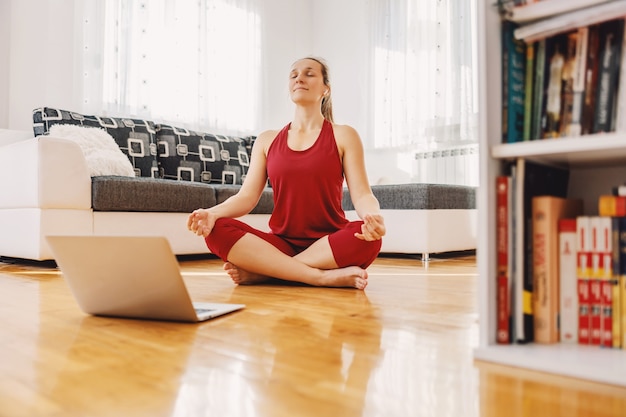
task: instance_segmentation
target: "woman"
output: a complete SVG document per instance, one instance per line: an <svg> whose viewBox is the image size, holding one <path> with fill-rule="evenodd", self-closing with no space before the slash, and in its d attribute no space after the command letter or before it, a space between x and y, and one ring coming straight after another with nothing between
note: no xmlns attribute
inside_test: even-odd
<svg viewBox="0 0 626 417"><path fill-rule="evenodd" d="M222 203L208 209L199 209L190 214L187 225L190 231L204 237L210 250L225 261L224 268L235 284L257 284L272 278L300 282L316 286L365 288L367 284L367 268L378 255L386 229L378 202L371 190L366 174L362 144L356 131L349 126L333 124L328 68L322 60L315 58L305 58L294 62L289 75L289 94L296 107L293 121L279 131L266 131L259 135L252 149L251 163L245 180L238 193ZM272 233L262 232L234 219L250 212L256 205L269 177L274 193L274 209L269 223ZM350 222L345 218L341 205L344 176L355 208L362 221Z"/></svg>

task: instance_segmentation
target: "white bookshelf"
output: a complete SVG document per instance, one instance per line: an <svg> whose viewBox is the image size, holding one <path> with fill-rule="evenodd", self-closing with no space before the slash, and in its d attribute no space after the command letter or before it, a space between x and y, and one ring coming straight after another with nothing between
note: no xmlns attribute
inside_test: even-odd
<svg viewBox="0 0 626 417"><path fill-rule="evenodd" d="M626 350L611 349L573 344L542 345L538 344L516 345L498 345L495 340L496 330L496 268L495 179L500 173L504 161L522 157L542 162L568 165L571 171L569 193L571 197L581 197L585 199L585 211L594 215L596 196L610 190L610 186L626 181L626 133L615 133L508 144L501 144L501 70L500 19L497 8L491 0L478 1L478 54L480 73L480 121L479 125L480 167L480 186L478 190L479 224L478 249L477 253L479 273L478 297L480 328L479 344L474 353L474 359L615 385L626 386Z"/></svg>

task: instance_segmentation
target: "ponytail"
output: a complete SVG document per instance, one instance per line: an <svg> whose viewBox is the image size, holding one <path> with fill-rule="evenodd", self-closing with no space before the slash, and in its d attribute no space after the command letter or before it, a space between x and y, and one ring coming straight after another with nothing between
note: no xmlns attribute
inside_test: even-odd
<svg viewBox="0 0 626 417"><path fill-rule="evenodd" d="M309 59L317 62L321 65L323 80L324 84L328 87L328 94L322 98L321 107L321 112L324 118L330 122L334 124L331 93L329 75L329 69L324 59L310 56L302 59Z"/></svg>

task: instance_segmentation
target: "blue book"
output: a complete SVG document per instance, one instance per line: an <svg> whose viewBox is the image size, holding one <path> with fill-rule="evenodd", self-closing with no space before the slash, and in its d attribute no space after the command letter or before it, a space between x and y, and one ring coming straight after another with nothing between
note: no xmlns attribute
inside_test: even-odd
<svg viewBox="0 0 626 417"><path fill-rule="evenodd" d="M502 24L502 96L503 118L502 123L503 143L511 143L523 141L524 137L524 125L526 74L526 45L523 41L515 39L514 32L518 25L512 22L505 20Z"/></svg>

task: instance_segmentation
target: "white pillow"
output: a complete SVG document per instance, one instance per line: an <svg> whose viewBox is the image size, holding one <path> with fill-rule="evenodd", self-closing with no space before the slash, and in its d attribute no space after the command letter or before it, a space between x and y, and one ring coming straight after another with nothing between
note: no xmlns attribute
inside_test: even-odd
<svg viewBox="0 0 626 417"><path fill-rule="evenodd" d="M91 176L100 176L109 175L135 177L135 173L134 169L127 156L122 152L112 136L107 133L104 129L65 124L55 124L50 127L49 132L50 136L74 141L79 145L85 157Z"/></svg>

